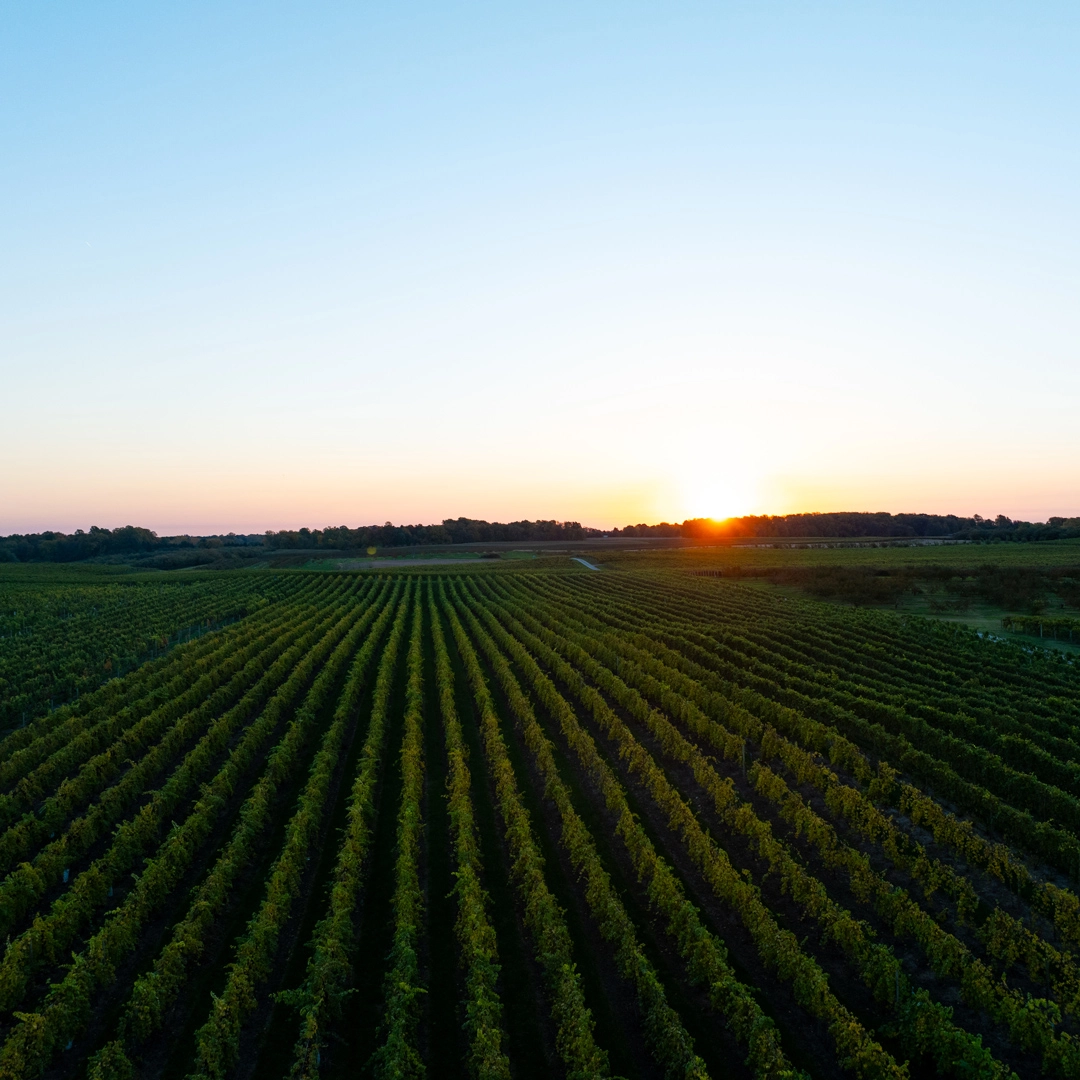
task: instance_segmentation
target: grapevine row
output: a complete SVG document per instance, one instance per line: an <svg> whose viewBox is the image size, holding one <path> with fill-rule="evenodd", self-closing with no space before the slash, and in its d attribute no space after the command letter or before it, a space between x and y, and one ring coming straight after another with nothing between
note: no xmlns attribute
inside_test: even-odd
<svg viewBox="0 0 1080 1080"><path fill-rule="evenodd" d="M666 993L657 973L645 955L633 926L604 869L587 828L573 807L568 788L558 775L550 743L542 731L510 668L496 650L490 637L470 619L473 634L492 665L545 783L545 795L555 803L562 822L561 840L575 869L584 880L586 901L603 937L612 944L620 973L633 984L644 1016L647 1037L659 1062L670 1075L703 1078L708 1076L704 1064L694 1051L691 1039L678 1016L668 1003Z"/></svg>
<svg viewBox="0 0 1080 1080"><path fill-rule="evenodd" d="M835 774L818 764L810 754L746 714L742 709L718 698L678 671L619 641L618 652L572 630L567 635L612 667L616 665L623 678L672 715L693 727L698 736L706 732L715 747L733 759L745 751L746 740L757 745L763 760L779 757L800 783L809 782L820 789L830 810L845 818L861 835L880 844L888 859L921 882L928 898L938 888L943 888L957 900L961 920L970 919L979 911L979 900L968 881L940 862L928 858L920 845L903 834L859 789L840 784ZM1052 967L1058 994L1068 1012L1076 1009L1078 990L1075 964L999 908L984 920L981 934L993 955L1002 958L1023 956L1030 970L1040 978ZM731 723L739 737L725 733L717 738L724 722ZM709 725L697 708L702 709L720 723ZM1075 933L1074 926L1062 918L1062 931ZM865 763L861 772L865 779L873 774ZM1064 892L1050 885L1056 896Z"/></svg>
<svg viewBox="0 0 1080 1080"><path fill-rule="evenodd" d="M690 766L698 783L710 794L720 819L732 830L747 837L784 883L784 888L844 950L876 997L896 1007L901 1035L910 1053L934 1053L941 1069L990 1077L1008 1077L977 1039L951 1024L947 1011L931 1002L925 993L913 995L891 949L869 942L860 923L827 896L822 884L809 876L747 804L741 804L730 780L723 781L698 749L678 732L668 720L622 680L560 634L535 626L540 638L528 635L528 642L576 693L610 737L617 739L623 756L638 751L634 738L596 692L581 680L581 671L652 733L666 754ZM901 890L893 890L857 856L844 864L858 879L856 895L866 895L876 887L889 905L894 922L903 922L908 932L922 930L939 952L947 950L949 960L956 962L958 951L968 957L962 945L926 917ZM970 976L980 975L978 1005L999 1004L992 978L978 963ZM799 823L817 840L831 834L836 852L835 833L808 809ZM730 758L738 757L742 741L721 730L714 739ZM684 711L699 735L713 726L705 717ZM508 604L499 613L513 612L530 623L536 621ZM557 655L556 649L570 658L576 669ZM1053 1031L1040 1033L1053 1044ZM1034 1014L1021 1009L1024 1020ZM965 986L973 994L976 986Z"/></svg>
<svg viewBox="0 0 1080 1080"><path fill-rule="evenodd" d="M842 1063L861 1077L903 1077L907 1074L869 1034L853 1014L836 999L819 964L804 953L792 933L782 930L756 891L732 865L728 857L702 827L688 805L645 751L624 746L631 771L637 774L717 897L736 911L753 938L763 963L792 984L797 999L809 1012L825 1021L835 1042ZM506 631L491 612L481 608L495 637L526 670L535 663L522 644Z"/></svg>
<svg viewBox="0 0 1080 1080"><path fill-rule="evenodd" d="M35 811L27 814L0 836L0 867L4 870L55 834L102 792L123 784L139 793L155 773L144 764L148 760L166 763L173 759L166 746L178 747L205 722L222 711L250 685L251 673L264 666L262 656L272 656L288 642L288 635L282 632L282 620L229 643L232 647L212 671L198 680L188 691L164 698L166 702L124 733L104 751L83 764L79 771L61 784ZM144 758L123 773L140 750L145 751Z"/></svg>
<svg viewBox="0 0 1080 1080"><path fill-rule="evenodd" d="M17 1014L18 1023L0 1049L0 1080L26 1080L41 1073L61 1045L74 1039L90 1017L96 990L111 984L117 964L137 948L143 927L171 895L228 806L230 796L294 701L359 615L359 607L348 610L304 658L244 735L217 776L204 789L201 797L182 825L175 825L114 915L92 936L60 982L54 985L36 1012ZM274 789L295 769L313 721L313 710L301 710L288 726L282 740L268 758L263 784L256 790L265 799L264 786Z"/></svg>
<svg viewBox="0 0 1080 1080"><path fill-rule="evenodd" d="M34 967L61 959L74 936L112 894L114 885L158 839L162 827L196 790L241 726L255 714L287 672L300 660L317 636L311 633L279 663L275 663L236 706L220 716L195 747L188 753L165 785L135 815L118 827L108 850L72 881L70 888L58 897L47 916L36 918L29 928L9 944L0 967L0 1007L10 1008L20 1000ZM143 792L141 770L136 767L127 774L131 781L114 801L103 803L92 813L39 854L32 865L26 863L0 885L0 895L9 924L17 914L24 914L46 889L60 881L65 869L112 827L114 806L125 795L135 800ZM166 755L172 749L166 744L161 748Z"/></svg>
<svg viewBox="0 0 1080 1080"><path fill-rule="evenodd" d="M423 826L422 804L424 787L422 651L422 608L418 589L412 601L412 623L407 660L407 678L403 744L400 752L403 783L397 830L397 858L395 868L395 887L392 902L394 924L380 1033L381 1042L373 1057L373 1073L377 1080L404 1080L424 1077L425 1071L417 1041L422 995L427 991L420 974L419 951L423 928L424 898L420 882L420 861Z"/></svg>
<svg viewBox="0 0 1080 1080"><path fill-rule="evenodd" d="M841 762L859 772L870 768L862 746L925 782L981 819L990 822L1012 842L1043 857L1047 862L1071 875L1080 869L1080 843L1074 835L1045 822L1035 820L1028 812L1014 809L981 786L963 779L947 765L917 750L902 736L891 735L880 726L840 710L830 711L831 723L811 716L813 702L758 677L746 676L740 680L740 671L718 660L705 649L673 634L653 629L646 635L631 621L605 616L630 633L636 645L661 657L785 733L798 732L799 741L818 750L828 750L834 763Z"/></svg>
<svg viewBox="0 0 1080 1080"><path fill-rule="evenodd" d="M542 701L556 708L564 735L577 754L587 775L598 785L606 805L617 821L616 829L640 878L646 881L650 900L667 920L667 928L687 966L691 982L705 985L714 1008L723 1016L735 1039L748 1047L748 1063L760 1077L793 1077L797 1075L785 1058L773 1024L729 966L724 946L704 927L697 909L687 900L683 888L667 863L658 856L652 843L632 813L621 785L597 752L592 738L578 725L573 713L547 684L541 683ZM541 729L514 676L493 640L470 614L474 636L480 641L517 717L527 746L532 752L549 798L553 798L565 823L565 834L575 845L574 862L599 883L598 900L609 902L593 846L571 805L569 793L556 768L550 742ZM698 1067L685 1045L685 1033L674 1027L657 1041L669 1067L683 1075ZM612 919L612 931L624 933L619 943L619 953L636 959L637 947L632 935ZM659 994L649 1020L662 1031L668 1017Z"/></svg>
<svg viewBox="0 0 1080 1080"><path fill-rule="evenodd" d="M455 930L465 974L466 999L464 1003L465 1028L469 1038L469 1071L474 1080L510 1080L510 1064L502 1047L501 1004L497 987L499 968L496 938L489 916L487 898L482 886L482 865L470 791L471 779L467 763L467 753L454 699L454 678L437 607L429 583L428 604L435 653L436 679L447 759L449 766L447 782L451 831L456 866L454 891L457 899L458 913Z"/></svg>
<svg viewBox="0 0 1080 1080"><path fill-rule="evenodd" d="M592 1015L586 1004L565 919L544 879L543 860L533 834L530 818L519 791L494 704L475 651L453 607L443 607L468 676L479 716L485 761L495 789L497 805L503 823L512 865L512 875L524 915L524 923L532 938L538 961L544 973L552 1003L552 1016L556 1030L556 1048L564 1064L568 1080L601 1080L609 1076L607 1054L594 1041Z"/></svg>
<svg viewBox="0 0 1080 1080"><path fill-rule="evenodd" d="M353 661L331 722L310 767L308 779L297 808L287 826L283 846L269 874L265 896L238 947L222 993L214 996L209 1018L196 1034L197 1058L193 1075L201 1080L221 1080L238 1059L243 1022L256 1006L256 995L273 970L280 937L302 888L308 856L319 836L340 758L346 756L354 727L356 708L370 661L394 606L386 603L381 618L371 623L375 608L349 632L316 681L324 698L365 634L369 639ZM248 818L214 868L223 880L210 886L216 896L222 894L250 860L254 837L253 822ZM185 959L193 935L183 937ZM197 918L205 917L199 907L200 895L193 909ZM270 793L262 805L269 806Z"/></svg>
<svg viewBox="0 0 1080 1080"><path fill-rule="evenodd" d="M375 814L375 798L384 751L394 671L410 605L408 596L398 606L396 616L378 667L368 728L350 798L347 825L334 870L327 916L317 925L303 987L280 994L280 1000L297 1008L301 1015L301 1032L294 1051L293 1080L316 1080L329 1027L340 1018L342 1002L347 993L356 945L355 924L365 868L368 861Z"/></svg>

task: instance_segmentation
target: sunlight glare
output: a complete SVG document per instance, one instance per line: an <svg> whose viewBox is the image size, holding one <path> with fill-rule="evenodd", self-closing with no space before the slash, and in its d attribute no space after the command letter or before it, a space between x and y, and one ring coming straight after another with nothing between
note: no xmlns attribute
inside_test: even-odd
<svg viewBox="0 0 1080 1080"><path fill-rule="evenodd" d="M751 513L756 501L756 483L753 477L718 466L707 469L696 469L684 479L681 485L682 504L685 518L709 518L719 520Z"/></svg>

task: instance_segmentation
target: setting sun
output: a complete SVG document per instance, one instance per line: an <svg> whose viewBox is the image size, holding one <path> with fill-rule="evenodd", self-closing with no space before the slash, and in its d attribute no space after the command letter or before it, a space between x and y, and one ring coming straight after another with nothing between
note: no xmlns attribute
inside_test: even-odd
<svg viewBox="0 0 1080 1080"><path fill-rule="evenodd" d="M756 508L757 484L751 477L730 472L719 466L696 469L680 483L680 494L681 516L687 518L711 518L717 521L753 512Z"/></svg>

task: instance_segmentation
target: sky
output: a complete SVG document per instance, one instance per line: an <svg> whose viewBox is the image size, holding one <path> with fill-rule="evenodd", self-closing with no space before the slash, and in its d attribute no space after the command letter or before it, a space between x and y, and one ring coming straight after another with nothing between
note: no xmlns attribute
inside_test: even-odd
<svg viewBox="0 0 1080 1080"><path fill-rule="evenodd" d="M839 510L950 512L1031 519L1080 514L1080 15L1076 4L811 3L277 4L6 4L0 12L0 532L139 524L167 533L438 521L447 517L572 519L600 527L700 516Z"/></svg>

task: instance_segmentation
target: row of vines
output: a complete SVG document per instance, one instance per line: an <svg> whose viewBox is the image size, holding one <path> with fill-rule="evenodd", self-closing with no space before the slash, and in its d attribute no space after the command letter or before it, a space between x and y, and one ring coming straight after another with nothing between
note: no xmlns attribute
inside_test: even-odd
<svg viewBox="0 0 1080 1080"><path fill-rule="evenodd" d="M6 702L38 702L0 745L0 1079L173 1077L203 1080L448 1077L832 1078L1080 1077L1080 674L1064 659L939 624L834 608L679 572L494 571L343 574L249 572L174 584L40 585L3 614ZM42 707L41 694L75 665L145 628L158 635L125 675L95 681L62 707Z"/></svg>

